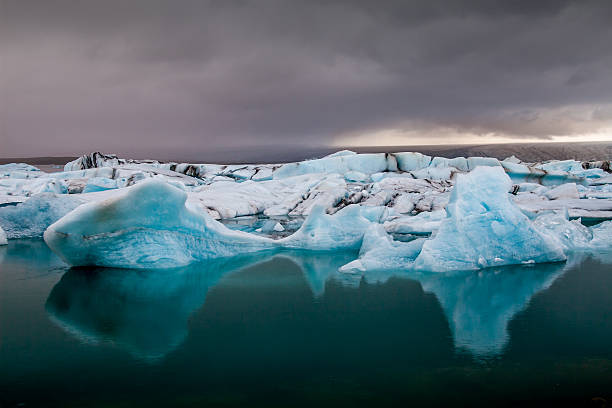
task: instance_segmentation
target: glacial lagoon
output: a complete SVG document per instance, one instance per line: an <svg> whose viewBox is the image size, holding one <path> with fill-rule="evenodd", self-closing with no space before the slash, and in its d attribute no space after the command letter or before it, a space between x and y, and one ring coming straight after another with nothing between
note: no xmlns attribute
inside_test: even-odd
<svg viewBox="0 0 612 408"><path fill-rule="evenodd" d="M356 274L338 272L339 267L356 258L355 252L278 251L212 261L172 270L140 270L69 268L39 240L12 240L0 250L0 403L4 406L110 406L120 402L127 406L288 406L362 406L411 405L521 406L586 405L612 400L612 253L576 256L566 262L493 268L448 274L420 273L402 270Z"/></svg>

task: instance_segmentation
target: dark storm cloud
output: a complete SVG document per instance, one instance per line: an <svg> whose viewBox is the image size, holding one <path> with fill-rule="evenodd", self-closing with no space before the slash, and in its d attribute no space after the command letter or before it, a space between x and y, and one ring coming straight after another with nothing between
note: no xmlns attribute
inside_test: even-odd
<svg viewBox="0 0 612 408"><path fill-rule="evenodd" d="M0 12L1 87L0 114L0 155L78 153L85 150L152 152L193 144L195 149L260 144L330 144L340 135L392 128L424 129L449 128L462 132L545 138L555 135L584 134L612 125L612 4L608 1L511 1L471 0L449 1L219 1L181 1L135 0L126 1L2 0Z"/></svg>

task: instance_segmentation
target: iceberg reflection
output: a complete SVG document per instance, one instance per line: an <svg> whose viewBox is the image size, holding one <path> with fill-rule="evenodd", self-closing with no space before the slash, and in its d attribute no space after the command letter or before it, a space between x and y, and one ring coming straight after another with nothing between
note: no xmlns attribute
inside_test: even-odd
<svg viewBox="0 0 612 408"><path fill-rule="evenodd" d="M532 297L550 287L552 283L580 260L576 258L573 262L530 265L518 265L493 268L477 271L467 271L451 273L422 273L410 271L374 271L352 276L346 276L341 279L345 284L354 285L362 279L369 283L384 283L391 277L401 277L418 281L425 292L433 293L440 303L450 326L456 348L463 349L479 357L492 357L501 353L509 340L508 324L515 315L527 307Z"/></svg>
<svg viewBox="0 0 612 408"><path fill-rule="evenodd" d="M103 268L71 268L51 291L46 303L46 309L54 323L83 342L95 344L105 343L112 344L127 350L137 358L154 362L175 349L184 341L188 333L188 321L193 312L202 307L209 289L216 285L224 277L278 258L289 260L301 270L315 297L322 295L327 279L342 265L355 257L355 253L305 253L297 251L287 251L215 260L178 269L160 270L138 270ZM244 284L252 284L248 280L241 278Z"/></svg>
<svg viewBox="0 0 612 408"><path fill-rule="evenodd" d="M46 308L52 320L65 330L84 342L113 344L144 360L153 362L160 359L183 343L189 332L189 319L196 310L212 307L205 300L210 289L216 286L250 288L257 292L279 286L308 284L309 299L328 299L325 290L330 281L351 287L376 283L385 283L392 277L418 281L424 292L435 294L447 321L456 347L480 357L491 357L500 354L508 342L508 323L517 313L526 308L534 295L546 289L570 267L571 263L503 267L478 271L459 272L451 274L425 273L410 271L369 271L362 274L339 273L338 268L356 256L353 252L319 253L292 251L286 251L220 260L173 270L78 269L70 269L55 286L48 297ZM227 297L242 296L240 290L230 290L223 301L240 303L240 299L232 299ZM347 297L338 291L334 296ZM265 295L259 302L267 302Z"/></svg>
<svg viewBox="0 0 612 408"><path fill-rule="evenodd" d="M173 350L183 342L188 333L188 320L192 313L203 305L208 289L215 285L222 276L260 261L265 255L218 260L179 269L163 270L135 270L104 268L71 268L53 288L46 302L46 308L52 320L62 328L84 342L97 344L102 343L114 344L145 360L155 361Z"/></svg>

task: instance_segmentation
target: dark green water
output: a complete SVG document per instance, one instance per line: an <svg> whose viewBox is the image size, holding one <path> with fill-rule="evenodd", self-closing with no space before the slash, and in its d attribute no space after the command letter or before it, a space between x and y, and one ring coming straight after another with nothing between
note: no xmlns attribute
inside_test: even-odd
<svg viewBox="0 0 612 408"><path fill-rule="evenodd" d="M604 406L612 401L612 256L587 257L563 264L508 268L450 275L416 274L404 271L359 277L339 275L336 268L357 256L350 253L320 254L289 253L264 255L200 265L173 271L135 271L100 269L69 269L39 241L12 241L8 247L0 247L0 406L98 407L109 406L280 406Z"/></svg>

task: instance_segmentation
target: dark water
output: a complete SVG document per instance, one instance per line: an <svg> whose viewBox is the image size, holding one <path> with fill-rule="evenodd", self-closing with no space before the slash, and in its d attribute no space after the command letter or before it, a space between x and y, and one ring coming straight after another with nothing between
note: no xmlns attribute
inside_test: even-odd
<svg viewBox="0 0 612 408"><path fill-rule="evenodd" d="M612 256L585 257L569 263L507 268L446 276L403 272L371 274L365 278L339 275L336 269L357 255L350 253L319 254L277 253L210 263L172 271L83 270L66 268L40 241L12 241L8 247L0 247L0 405L81 407L188 406L605 406L612 401Z"/></svg>

